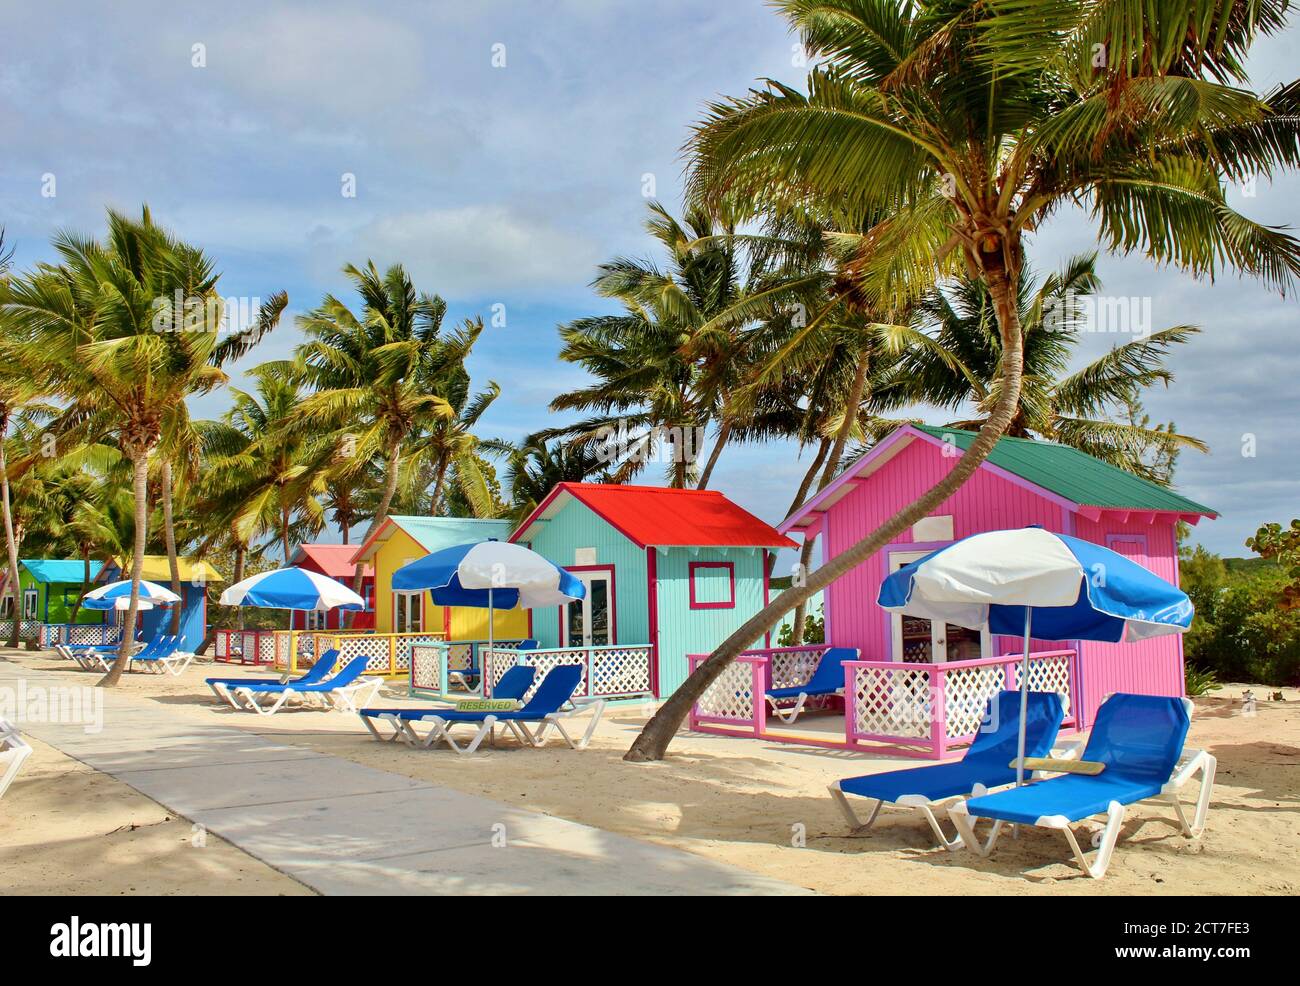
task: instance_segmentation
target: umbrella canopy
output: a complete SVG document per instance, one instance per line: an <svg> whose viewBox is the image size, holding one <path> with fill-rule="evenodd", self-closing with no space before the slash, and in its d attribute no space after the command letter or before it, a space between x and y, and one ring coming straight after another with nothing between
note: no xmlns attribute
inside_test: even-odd
<svg viewBox="0 0 1300 986"><path fill-rule="evenodd" d="M82 597L82 604L85 608L97 610L128 609L131 590L131 579L106 584L88 592ZM141 608L148 609L157 604L167 604L180 601L180 596L162 585L142 579L139 584L139 598L141 602Z"/></svg>
<svg viewBox="0 0 1300 986"><path fill-rule="evenodd" d="M557 606L585 596L587 587L578 578L522 545L492 540L447 547L396 570L391 578L394 591L428 590L437 605L481 607L505 609Z"/></svg>
<svg viewBox="0 0 1300 986"><path fill-rule="evenodd" d="M1193 604L1184 592L1124 556L1088 541L1033 527L974 534L902 567L883 581L877 601L886 610L977 629L987 626L992 634L1023 634L1024 646L1020 675L1020 715L1016 785L1022 784L1031 632L1046 640L1077 639L1110 642L1132 641L1186 631L1192 622Z"/></svg>
<svg viewBox="0 0 1300 986"><path fill-rule="evenodd" d="M255 607L262 608L324 611L337 608L347 610L365 610L365 603L362 597L343 584L318 573L293 567L257 574L227 588L218 600L222 605Z"/></svg>
<svg viewBox="0 0 1300 986"><path fill-rule="evenodd" d="M1184 592L1124 556L1091 542L1033 527L976 534L940 549L893 572L881 586L878 602L886 610L977 629L987 625L991 633L1017 635L1023 631L1028 608L1033 608L1033 627L1039 638L1049 640L1133 641L1187 630L1193 618L1193 604Z"/></svg>

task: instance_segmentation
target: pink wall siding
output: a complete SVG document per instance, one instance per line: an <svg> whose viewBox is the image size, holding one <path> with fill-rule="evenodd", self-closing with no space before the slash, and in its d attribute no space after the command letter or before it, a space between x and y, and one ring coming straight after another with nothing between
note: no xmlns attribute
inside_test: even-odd
<svg viewBox="0 0 1300 986"><path fill-rule="evenodd" d="M1046 494L984 467L933 514L952 515L955 539L984 531L1037 525L1104 544L1108 534L1145 534L1145 557L1135 558L1164 578L1177 583L1172 521L1118 523L1105 516L1099 524L1077 515ZM831 508L822 557L835 557L936 483L955 463L933 444L917 439ZM1134 645L1083 644L1084 713L1089 723L1103 694L1115 691L1176 695L1183 693L1181 646L1176 636ZM887 572L889 548L833 582L826 592L827 626L831 644L858 648L864 660L892 659L890 616L875 604L880 584ZM995 637L994 654L1019 651L1020 640ZM903 549L912 540L910 531L902 534L891 550ZM1034 650L1053 649L1057 642L1035 641ZM917 549L929 550L936 546L927 544Z"/></svg>

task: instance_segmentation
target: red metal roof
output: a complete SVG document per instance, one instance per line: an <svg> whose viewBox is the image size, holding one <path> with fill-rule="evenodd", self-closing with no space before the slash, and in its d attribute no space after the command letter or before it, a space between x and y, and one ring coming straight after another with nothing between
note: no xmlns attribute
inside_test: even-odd
<svg viewBox="0 0 1300 986"><path fill-rule="evenodd" d="M581 502L639 546L720 546L797 547L796 543L716 491L608 484L560 483L510 537L512 541L527 540L527 532L538 520L551 516L571 497Z"/></svg>
<svg viewBox="0 0 1300 986"><path fill-rule="evenodd" d="M326 544L300 544L291 562L296 565L308 562L305 566L337 580L352 579L355 574L355 566L351 559L358 549L355 544L346 545ZM364 568L364 577L373 577L373 567L367 564Z"/></svg>

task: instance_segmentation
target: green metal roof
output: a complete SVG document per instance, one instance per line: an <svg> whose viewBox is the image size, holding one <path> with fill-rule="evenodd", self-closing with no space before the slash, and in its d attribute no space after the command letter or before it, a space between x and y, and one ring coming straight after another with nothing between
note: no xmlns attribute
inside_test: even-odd
<svg viewBox="0 0 1300 986"><path fill-rule="evenodd" d="M1178 512L1217 516L1217 511L1182 496L1172 490L1141 478L1071 447L1050 442L1022 438L1002 437L986 461L1079 505L1111 509ZM963 450L969 447L977 435L972 431L925 425L912 426L939 440L950 440Z"/></svg>
<svg viewBox="0 0 1300 986"><path fill-rule="evenodd" d="M427 551L431 552L452 546L491 539L508 540L513 529L512 522L508 520L437 517L411 515L399 515L388 518L397 526L413 538Z"/></svg>
<svg viewBox="0 0 1300 986"><path fill-rule="evenodd" d="M81 584L85 570L84 561L76 559L25 559L20 562L29 572L35 581L43 583L70 583ZM89 567L92 581L95 579L103 563L97 560L92 560Z"/></svg>

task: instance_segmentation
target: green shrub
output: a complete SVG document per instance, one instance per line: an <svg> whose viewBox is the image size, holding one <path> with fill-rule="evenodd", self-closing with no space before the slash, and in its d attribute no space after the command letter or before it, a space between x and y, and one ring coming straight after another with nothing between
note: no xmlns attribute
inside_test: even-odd
<svg viewBox="0 0 1300 986"><path fill-rule="evenodd" d="M1185 694L1189 697L1197 697L1206 695L1217 687L1219 683L1213 670L1204 670L1188 663L1185 667Z"/></svg>
<svg viewBox="0 0 1300 986"><path fill-rule="evenodd" d="M819 644L825 642L824 614L823 606L819 605L817 615L805 614L803 644ZM777 645L784 647L793 646L793 624L784 624L779 629L777 636Z"/></svg>

